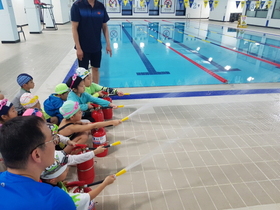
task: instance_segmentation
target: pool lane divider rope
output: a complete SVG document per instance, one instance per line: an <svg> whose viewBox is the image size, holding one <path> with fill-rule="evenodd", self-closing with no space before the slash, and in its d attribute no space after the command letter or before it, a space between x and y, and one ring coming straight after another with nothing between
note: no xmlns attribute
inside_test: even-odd
<svg viewBox="0 0 280 210"><path fill-rule="evenodd" d="M259 43L261 45L277 48L280 48L279 46L267 44L265 43L259 42L252 40L243 38L243 37L241 38L236 36L232 36L227 34L220 33L216 31L212 31L208 29L204 29L192 26L189 27L203 31L209 32L211 33L218 34L229 37L237 39L246 41L254 43ZM226 27L231 28L237 30L242 30L241 29L235 28L234 28L226 26ZM170 23L174 23L166 20L162 20L162 21ZM178 25L184 25L184 23L182 23L178 22ZM242 31L243 30L245 29L243 27ZM210 24L208 25L212 25L214 24ZM251 30L246 30L249 31ZM267 34L266 32L265 34Z"/></svg>
<svg viewBox="0 0 280 210"><path fill-rule="evenodd" d="M196 36L190 35L184 32L183 32L184 34L197 39L214 45L231 51L247 56L261 61L275 66L278 68L280 68L280 64L261 58L251 55L241 52L237 50L232 49L228 47L223 46L219 44L206 40L200 38ZM161 21L168 22L170 21L163 20ZM246 41L250 41L252 40L248 40ZM170 23L172 23L171 21ZM180 31L179 29L178 31Z"/></svg>
<svg viewBox="0 0 280 210"><path fill-rule="evenodd" d="M151 35L150 33L149 36L153 38L159 42L160 43L164 45L168 48L175 52L176 53L190 62L201 69L215 78L223 83L228 83L228 80L220 76L208 69L199 64L193 60L184 55L173 48L165 44L165 43ZM159 34L163 35L164 37L164 35L155 30L153 30ZM143 31L146 33L148 32ZM146 21L148 20L143 20ZM171 39L170 36L169 38ZM166 35L165 37L167 37Z"/></svg>

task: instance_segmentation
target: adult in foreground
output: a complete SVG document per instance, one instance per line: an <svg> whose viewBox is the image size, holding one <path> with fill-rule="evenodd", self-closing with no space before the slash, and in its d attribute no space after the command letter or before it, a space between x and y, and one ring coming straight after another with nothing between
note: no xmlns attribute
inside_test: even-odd
<svg viewBox="0 0 280 210"><path fill-rule="evenodd" d="M0 209L45 209L47 210L76 209L74 204L69 195L59 188L55 188L47 184L39 182L40 176L46 167L52 165L54 161L55 139L51 131L47 126L43 119L36 116L25 116L23 117L16 117L3 124L0 131L0 151L2 154L5 164L7 167L7 171L0 173L0 194L1 196Z"/></svg>

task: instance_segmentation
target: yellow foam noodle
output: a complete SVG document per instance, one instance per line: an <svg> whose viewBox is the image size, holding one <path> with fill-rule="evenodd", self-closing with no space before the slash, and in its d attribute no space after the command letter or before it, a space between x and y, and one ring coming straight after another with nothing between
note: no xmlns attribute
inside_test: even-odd
<svg viewBox="0 0 280 210"><path fill-rule="evenodd" d="M119 176L127 172L125 169L122 169L122 170L116 173L115 176Z"/></svg>
<svg viewBox="0 0 280 210"><path fill-rule="evenodd" d="M122 122L128 120L129 118L130 117L126 117L121 120Z"/></svg>
<svg viewBox="0 0 280 210"><path fill-rule="evenodd" d="M130 95L130 93L124 93L124 95Z"/></svg>
<svg viewBox="0 0 280 210"><path fill-rule="evenodd" d="M121 144L121 141L119 141L112 143L111 146L115 146Z"/></svg>
<svg viewBox="0 0 280 210"><path fill-rule="evenodd" d="M123 106L125 105L119 105L116 107L121 108L125 107Z"/></svg>

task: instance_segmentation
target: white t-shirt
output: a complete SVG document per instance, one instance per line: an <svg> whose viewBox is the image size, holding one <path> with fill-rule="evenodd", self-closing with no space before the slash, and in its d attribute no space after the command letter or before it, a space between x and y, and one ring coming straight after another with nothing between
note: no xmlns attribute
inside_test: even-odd
<svg viewBox="0 0 280 210"><path fill-rule="evenodd" d="M90 201L90 197L88 193L72 193L70 192L68 193L70 197L71 197L74 202L77 209L78 210L86 210L93 209L94 207L94 200Z"/></svg>
<svg viewBox="0 0 280 210"><path fill-rule="evenodd" d="M69 155L68 157L68 161L67 165L74 165L82 163L91 159L95 157L94 152L90 151L90 152L83 153L81 154L73 155Z"/></svg>

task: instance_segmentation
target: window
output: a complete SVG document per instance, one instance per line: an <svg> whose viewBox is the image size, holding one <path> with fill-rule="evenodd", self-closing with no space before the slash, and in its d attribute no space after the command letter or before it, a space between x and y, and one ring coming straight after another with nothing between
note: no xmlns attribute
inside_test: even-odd
<svg viewBox="0 0 280 210"><path fill-rule="evenodd" d="M280 0L276 0L275 5L273 10L272 19L280 19Z"/></svg>
<svg viewBox="0 0 280 210"><path fill-rule="evenodd" d="M266 18L267 16L268 10L267 5L263 5L263 7L261 7L260 3L257 9L256 5L257 7L257 2L261 3L260 2L262 1L255 0L251 0L251 2L249 6L246 11L246 16L249 17Z"/></svg>

